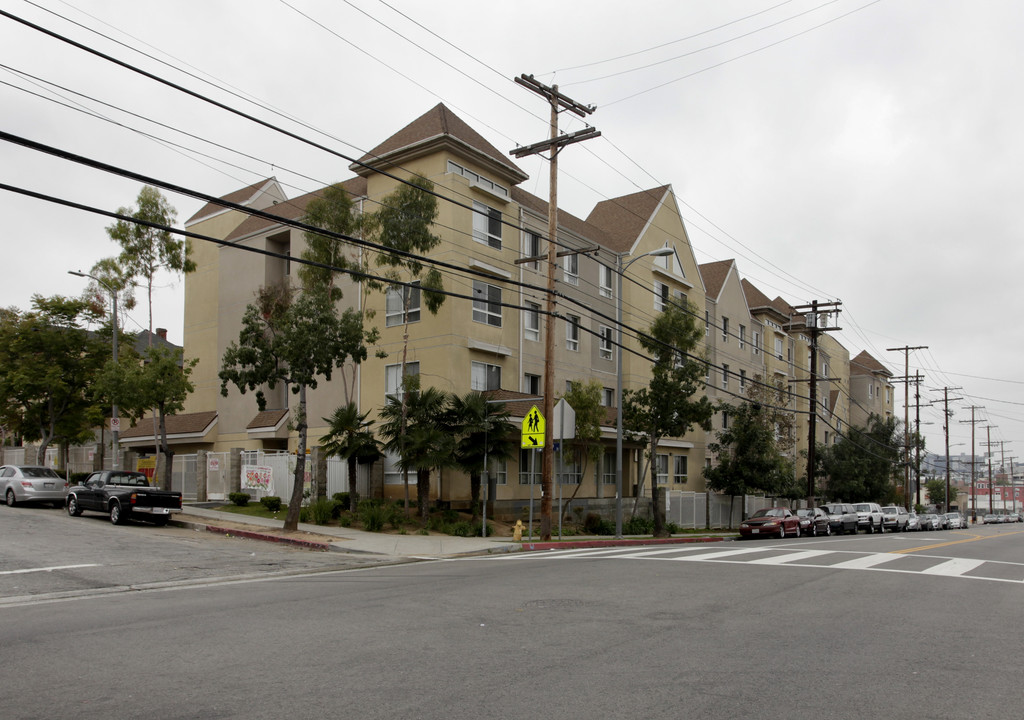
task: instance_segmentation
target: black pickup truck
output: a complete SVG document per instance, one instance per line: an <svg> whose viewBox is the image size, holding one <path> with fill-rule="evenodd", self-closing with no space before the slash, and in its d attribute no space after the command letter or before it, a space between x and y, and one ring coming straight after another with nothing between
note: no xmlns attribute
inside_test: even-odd
<svg viewBox="0 0 1024 720"><path fill-rule="evenodd" d="M66 506L69 516L78 517L85 510L107 513L112 523L122 524L132 519L143 519L160 526L166 525L172 512L182 510L182 493L151 488L147 477L141 472L114 470L105 470L90 474L84 482L69 488L66 498Z"/></svg>

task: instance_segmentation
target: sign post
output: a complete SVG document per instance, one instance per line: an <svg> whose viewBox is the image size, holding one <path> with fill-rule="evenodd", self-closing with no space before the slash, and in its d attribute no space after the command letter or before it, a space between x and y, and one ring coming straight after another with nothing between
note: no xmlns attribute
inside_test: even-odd
<svg viewBox="0 0 1024 720"><path fill-rule="evenodd" d="M545 440L546 420L535 404L523 420L521 432L521 448L535 450L531 454L531 463L529 480L530 484L529 536L532 542L534 495L534 483L536 451L545 447Z"/></svg>

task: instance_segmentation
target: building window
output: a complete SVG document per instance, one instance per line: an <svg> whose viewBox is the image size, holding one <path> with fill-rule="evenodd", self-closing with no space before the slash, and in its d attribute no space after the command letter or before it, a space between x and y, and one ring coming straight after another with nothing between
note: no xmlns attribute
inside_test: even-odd
<svg viewBox="0 0 1024 720"><path fill-rule="evenodd" d="M729 423L729 412L722 412L722 428L727 430Z"/></svg>
<svg viewBox="0 0 1024 720"><path fill-rule="evenodd" d="M753 355L757 357L760 353L760 348L761 336L760 332L755 331L753 334L753 339L752 343L753 347Z"/></svg>
<svg viewBox="0 0 1024 720"><path fill-rule="evenodd" d="M400 380L401 376L401 364L385 365L385 389L386 395L400 398L403 394L403 388ZM407 362L405 366L405 377L410 377L419 375L419 362Z"/></svg>
<svg viewBox="0 0 1024 720"><path fill-rule="evenodd" d="M599 329L600 339L600 346L599 353L601 358L607 360L613 359L613 328L601 325Z"/></svg>
<svg viewBox="0 0 1024 720"><path fill-rule="evenodd" d="M383 467L384 481L384 485L400 485L404 484L404 473L400 467L400 459L397 454L385 453L383 459L384 463ZM414 476L414 471L410 474Z"/></svg>
<svg viewBox="0 0 1024 720"><path fill-rule="evenodd" d="M410 286L389 287L386 296L386 326L390 327L420 321L420 287L418 281Z"/></svg>
<svg viewBox="0 0 1024 720"><path fill-rule="evenodd" d="M603 457L602 478L602 483L606 485L615 485L617 468L616 455L614 451L604 453Z"/></svg>
<svg viewBox="0 0 1024 720"><path fill-rule="evenodd" d="M574 462L565 462L562 467L562 472L559 473L559 483L563 485L579 485L581 482L581 469L580 465Z"/></svg>
<svg viewBox="0 0 1024 720"><path fill-rule="evenodd" d="M666 485L668 481L668 460L669 456L666 454L657 454L655 461L655 481L657 485Z"/></svg>
<svg viewBox="0 0 1024 720"><path fill-rule="evenodd" d="M746 382L746 370L741 368L740 373L740 377L739 381L740 385L740 389L741 391L745 390Z"/></svg>
<svg viewBox="0 0 1024 720"><path fill-rule="evenodd" d="M744 349L746 341L746 327L743 325L739 325L738 330L738 340L739 348Z"/></svg>
<svg viewBox="0 0 1024 720"><path fill-rule="evenodd" d="M576 252L563 257L563 280L568 284L575 285L579 285L579 256Z"/></svg>
<svg viewBox="0 0 1024 720"><path fill-rule="evenodd" d="M524 374L523 391L525 393L533 395L539 395L541 391L541 376L533 374Z"/></svg>
<svg viewBox="0 0 1024 720"><path fill-rule="evenodd" d="M670 290L669 285L656 281L654 283L654 309L657 311L664 311L668 304Z"/></svg>
<svg viewBox="0 0 1024 720"><path fill-rule="evenodd" d="M493 365L475 361L471 363L471 389L477 391L498 390L501 386L501 367L497 365Z"/></svg>
<svg viewBox="0 0 1024 720"><path fill-rule="evenodd" d="M869 383L868 388L868 399L872 399L873 397L873 384Z"/></svg>
<svg viewBox="0 0 1024 720"><path fill-rule="evenodd" d="M479 281L473 281L473 287L474 295L472 316L474 321L483 323L498 327L502 326L501 297L501 288Z"/></svg>
<svg viewBox="0 0 1024 720"><path fill-rule="evenodd" d="M684 455L676 455L674 458L674 471L673 482L676 484L685 484L688 479L688 457Z"/></svg>
<svg viewBox="0 0 1024 720"><path fill-rule="evenodd" d="M541 236L532 232L527 232L525 240L524 257L541 257ZM535 260L524 264L530 269L535 271L539 271L539 261Z"/></svg>
<svg viewBox="0 0 1024 720"><path fill-rule="evenodd" d="M602 297L610 298L613 297L613 272L612 268L603 265L599 265L599 290Z"/></svg>
<svg viewBox="0 0 1024 720"><path fill-rule="evenodd" d="M482 203L473 201L473 236L476 241L497 249L501 249L501 212Z"/></svg>
<svg viewBox="0 0 1024 720"><path fill-rule="evenodd" d="M528 340L539 341L540 337L540 305L532 302L526 302L524 313L524 338Z"/></svg>
<svg viewBox="0 0 1024 720"><path fill-rule="evenodd" d="M602 398L601 405L607 407L615 407L615 389L606 387L602 389Z"/></svg>
<svg viewBox="0 0 1024 720"><path fill-rule="evenodd" d="M705 312L705 336L707 337L709 336L710 322L710 314L707 309Z"/></svg>
<svg viewBox="0 0 1024 720"><path fill-rule="evenodd" d="M519 484L526 485L532 484L537 485L541 484L541 479L543 459L540 456L532 457L537 451L529 449L521 449L519 456ZM533 468L533 472L531 474L531 468Z"/></svg>
<svg viewBox="0 0 1024 720"><path fill-rule="evenodd" d="M775 349L775 353L778 360L783 360L783 339L779 336L775 336L774 341Z"/></svg>
<svg viewBox="0 0 1024 720"><path fill-rule="evenodd" d="M495 485L507 485L507 460L502 460L496 463L494 467L489 470L489 477L494 479Z"/></svg>
<svg viewBox="0 0 1024 720"><path fill-rule="evenodd" d="M480 187L496 195L506 198L510 195L508 189L450 160L448 162L448 172L452 172L464 176L469 180L471 185Z"/></svg>
<svg viewBox="0 0 1024 720"><path fill-rule="evenodd" d="M722 364L722 389L728 389L729 364Z"/></svg>
<svg viewBox="0 0 1024 720"><path fill-rule="evenodd" d="M721 326L722 334L722 339L724 343L728 343L729 327L729 320L727 317L723 317Z"/></svg>
<svg viewBox="0 0 1024 720"><path fill-rule="evenodd" d="M580 317L573 315L566 315L566 344L568 350L575 351L579 351L579 337L580 331L579 327Z"/></svg>
<svg viewBox="0 0 1024 720"><path fill-rule="evenodd" d="M679 290L673 291L673 295L675 299L675 303L681 308L686 308L687 304L687 297L685 293Z"/></svg>

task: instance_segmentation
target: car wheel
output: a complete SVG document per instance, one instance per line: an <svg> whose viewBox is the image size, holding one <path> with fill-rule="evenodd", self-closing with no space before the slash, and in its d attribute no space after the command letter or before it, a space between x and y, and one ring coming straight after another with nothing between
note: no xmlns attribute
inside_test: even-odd
<svg viewBox="0 0 1024 720"><path fill-rule="evenodd" d="M831 525L827 524L825 528L825 535L827 536L831 536Z"/></svg>
<svg viewBox="0 0 1024 720"><path fill-rule="evenodd" d="M879 533L884 534L884 525L881 521L879 524L878 531Z"/></svg>
<svg viewBox="0 0 1024 720"><path fill-rule="evenodd" d="M82 511L77 502L77 498L73 495L68 497L67 502L67 511L70 517L77 517L81 515Z"/></svg>
<svg viewBox="0 0 1024 720"><path fill-rule="evenodd" d="M117 525L122 524L123 521L121 509L119 503L115 502L110 505L109 515L111 523Z"/></svg>
<svg viewBox="0 0 1024 720"><path fill-rule="evenodd" d="M12 507L16 506L16 497L13 489L8 489L5 498L7 506Z"/></svg>
<svg viewBox="0 0 1024 720"><path fill-rule="evenodd" d="M785 524L781 524L779 530L779 538L783 540L786 536Z"/></svg>
<svg viewBox="0 0 1024 720"><path fill-rule="evenodd" d="M817 526L816 524L812 522L811 529L811 533L810 533L812 537L817 537L818 533L817 530Z"/></svg>

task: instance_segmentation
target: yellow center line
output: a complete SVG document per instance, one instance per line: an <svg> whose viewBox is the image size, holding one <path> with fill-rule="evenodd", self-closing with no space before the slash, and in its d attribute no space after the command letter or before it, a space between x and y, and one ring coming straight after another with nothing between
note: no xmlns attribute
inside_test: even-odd
<svg viewBox="0 0 1024 720"><path fill-rule="evenodd" d="M1024 530L1007 533L1002 533L998 535L988 535L984 536L978 535L973 535L965 539L939 543L913 548L891 551L891 554L906 554L960 544L989 539L1024 533Z"/></svg>

